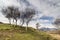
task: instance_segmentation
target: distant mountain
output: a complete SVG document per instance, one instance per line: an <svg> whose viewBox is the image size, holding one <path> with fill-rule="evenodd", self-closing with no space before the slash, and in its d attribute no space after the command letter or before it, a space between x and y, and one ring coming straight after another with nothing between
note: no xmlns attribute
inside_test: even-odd
<svg viewBox="0 0 60 40"><path fill-rule="evenodd" d="M47 28L43 27L38 30L45 31L50 31L57 30L57 28Z"/></svg>

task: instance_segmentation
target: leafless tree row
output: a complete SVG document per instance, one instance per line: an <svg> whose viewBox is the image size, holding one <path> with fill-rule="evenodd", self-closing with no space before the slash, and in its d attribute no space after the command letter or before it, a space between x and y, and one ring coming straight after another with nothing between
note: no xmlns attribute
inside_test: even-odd
<svg viewBox="0 0 60 40"><path fill-rule="evenodd" d="M13 23L15 19L16 23L17 26L17 23L18 19L22 20L23 21L19 21L23 23L21 24L22 26L25 22L27 26L26 29L27 32L27 28L29 23L32 19L36 13L35 14L35 9L27 7L25 10L26 11L20 11L18 7L12 6L8 6L7 8L3 8L2 10L2 14L7 18L8 18L10 24L11 26L11 19L13 19Z"/></svg>

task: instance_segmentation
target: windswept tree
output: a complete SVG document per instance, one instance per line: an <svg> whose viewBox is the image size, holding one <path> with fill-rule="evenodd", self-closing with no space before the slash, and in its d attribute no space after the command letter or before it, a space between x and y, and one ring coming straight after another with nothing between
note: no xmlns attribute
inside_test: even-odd
<svg viewBox="0 0 60 40"><path fill-rule="evenodd" d="M40 26L40 24L38 23L36 23L36 29L38 30Z"/></svg>
<svg viewBox="0 0 60 40"><path fill-rule="evenodd" d="M18 8L13 6L12 6L8 8L12 9L11 10L12 15L11 16L13 17L11 17L13 20L13 24L15 19L16 22L16 26L17 25L17 21L20 16L20 12Z"/></svg>
<svg viewBox="0 0 60 40"><path fill-rule="evenodd" d="M16 26L17 24L17 19L20 15L19 9L17 7L11 6L6 7L8 8L2 9L2 11L3 15L7 18L9 19L9 23L11 24L11 19L13 19L13 23L15 19L16 21Z"/></svg>
<svg viewBox="0 0 60 40"><path fill-rule="evenodd" d="M20 11L17 9L19 8L15 9L14 13L14 17L13 17L16 21L16 26L17 24L17 20L20 19Z"/></svg>
<svg viewBox="0 0 60 40"><path fill-rule="evenodd" d="M2 12L5 17L8 18L10 25L11 23L11 21L12 13L9 7L7 8L2 9Z"/></svg>
<svg viewBox="0 0 60 40"><path fill-rule="evenodd" d="M35 14L35 10L31 8L26 8L25 11L21 17L22 17L23 23L24 25L24 21L26 23L27 27L26 26L26 30L27 32L27 28L30 21L31 21Z"/></svg>
<svg viewBox="0 0 60 40"><path fill-rule="evenodd" d="M55 26L58 28L60 28L60 18L57 18L54 22Z"/></svg>

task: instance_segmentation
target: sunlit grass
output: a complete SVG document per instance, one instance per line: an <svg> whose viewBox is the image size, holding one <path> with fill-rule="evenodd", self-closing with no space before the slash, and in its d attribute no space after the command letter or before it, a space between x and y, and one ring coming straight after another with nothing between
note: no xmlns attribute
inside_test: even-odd
<svg viewBox="0 0 60 40"><path fill-rule="evenodd" d="M25 28L26 27L18 27L18 26L14 28L11 24L11 28L10 25L6 24L0 24L0 40L53 40L52 37L44 32L36 30L37 29L29 28L28 26L28 31L26 33Z"/></svg>

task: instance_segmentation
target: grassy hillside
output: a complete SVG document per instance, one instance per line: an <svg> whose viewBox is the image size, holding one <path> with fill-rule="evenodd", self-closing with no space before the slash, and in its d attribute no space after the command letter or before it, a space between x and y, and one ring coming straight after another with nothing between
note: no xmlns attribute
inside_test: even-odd
<svg viewBox="0 0 60 40"><path fill-rule="evenodd" d="M0 40L53 40L52 37L44 32L40 31L37 30L29 27L27 32L25 31L25 27L19 27L19 26L14 28L12 24L10 28L10 25L6 24L0 24Z"/></svg>
<svg viewBox="0 0 60 40"><path fill-rule="evenodd" d="M52 31L46 32L50 34L48 35L50 35L54 38L56 39L54 40L60 40L60 30L54 30Z"/></svg>

